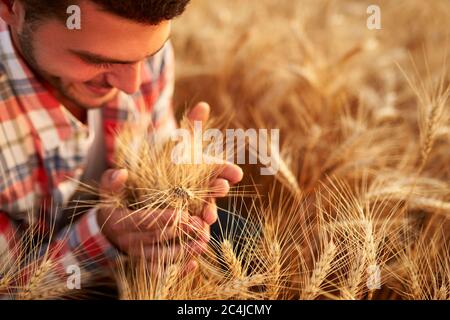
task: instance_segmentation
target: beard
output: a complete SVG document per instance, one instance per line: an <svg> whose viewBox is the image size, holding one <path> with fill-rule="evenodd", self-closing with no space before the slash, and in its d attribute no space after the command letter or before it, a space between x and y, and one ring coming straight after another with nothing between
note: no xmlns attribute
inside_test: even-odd
<svg viewBox="0 0 450 320"><path fill-rule="evenodd" d="M29 66L38 78L45 81L62 97L67 101L79 108L86 109L100 108L117 96L118 91L110 86L105 79L99 83L91 83L92 86L103 88L111 89L111 92L103 96L95 96L94 98L85 85L91 82L81 83L76 83L64 81L62 78L50 74L41 68L36 58L35 49L33 45L34 36L33 35L36 28L35 23L25 23L22 31L17 34L18 45L19 45L23 57Z"/></svg>

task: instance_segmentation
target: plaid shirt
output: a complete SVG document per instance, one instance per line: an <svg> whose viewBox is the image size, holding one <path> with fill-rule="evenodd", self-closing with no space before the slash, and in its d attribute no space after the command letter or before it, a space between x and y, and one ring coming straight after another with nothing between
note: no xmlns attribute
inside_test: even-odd
<svg viewBox="0 0 450 320"><path fill-rule="evenodd" d="M80 179L85 169L89 143L87 126L76 119L52 94L47 87L38 80L15 50L6 24L0 20L0 256L10 246L15 236L29 224L38 224L40 230L48 231L53 220L57 226L63 219L62 211L78 187L74 179ZM114 133L120 130L121 125L145 114L150 116L155 133L164 135L175 128L176 124L172 108L172 99L174 84L174 59L171 44L167 43L161 51L147 61L142 70L142 85L136 94L130 95L120 92L115 99L102 108L103 129L108 166L112 167L112 157L115 145ZM95 270L105 266L116 257L117 251L102 234L96 221L96 211L92 208L73 224L60 232L49 245L58 249L57 256L62 267L81 264ZM45 204L51 202L52 210L45 208Z"/></svg>

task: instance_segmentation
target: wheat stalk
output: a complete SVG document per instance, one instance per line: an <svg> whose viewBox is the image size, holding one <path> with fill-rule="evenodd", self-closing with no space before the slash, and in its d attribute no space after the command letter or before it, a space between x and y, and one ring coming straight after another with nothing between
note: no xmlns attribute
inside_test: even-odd
<svg viewBox="0 0 450 320"><path fill-rule="evenodd" d="M223 259L229 271L230 275L232 279L241 279L245 278L245 275L243 271L241 262L236 256L233 249L233 246L229 240L225 239L226 240L223 240L221 244L221 248L223 256Z"/></svg>
<svg viewBox="0 0 450 320"><path fill-rule="evenodd" d="M40 288L51 271L54 265L52 259L45 259L40 263L39 263L31 273L27 285L23 289L21 293L19 293L19 298L25 300L32 300L36 291Z"/></svg>
<svg viewBox="0 0 450 320"><path fill-rule="evenodd" d="M329 241L324 247L324 250L320 257L314 265L313 270L311 275L306 282L304 286L302 299L311 300L316 298L320 294L322 285L332 269L333 265L333 261L336 256L337 248L333 241Z"/></svg>
<svg viewBox="0 0 450 320"><path fill-rule="evenodd" d="M168 266L166 270L162 281L161 282L161 289L160 298L163 299L170 299L171 295L171 289L172 291L174 285L177 281L179 276L179 267L175 264L173 264Z"/></svg>

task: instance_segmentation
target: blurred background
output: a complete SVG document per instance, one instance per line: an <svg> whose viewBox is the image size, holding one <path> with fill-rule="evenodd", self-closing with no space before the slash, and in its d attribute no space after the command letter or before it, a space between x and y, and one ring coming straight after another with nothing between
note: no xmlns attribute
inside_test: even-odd
<svg viewBox="0 0 450 320"><path fill-rule="evenodd" d="M424 1L416 0L384 1L320 0L244 1L232 0L193 0L185 14L175 21L173 39L176 51L177 67L176 105L179 112L201 100L209 102L216 117L225 115L224 126L230 122L232 127L255 128L279 128L282 145L281 157L286 167L284 180L292 180L288 184L311 192L326 175L335 175L349 179L359 179L358 174L364 171L379 172L394 169L397 175L405 169L406 176L418 171L447 183L450 179L449 157L450 117L448 102L449 66L450 2L445 0ZM380 30L367 27L374 12L367 10L373 4L379 8Z"/></svg>
<svg viewBox="0 0 450 320"><path fill-rule="evenodd" d="M269 213L276 217L280 234L293 233L325 212L329 223L353 223L360 226L341 234L341 243L354 244L337 250L343 264L334 271L340 285L325 292L325 297L363 298L365 290L344 290L351 282L351 270L365 265L355 253L364 251L365 224L360 225L362 216L370 221L376 245L372 247L372 257L390 277L382 278L399 296L387 290L382 298L448 298L450 278L449 236L450 198L450 147L449 64L450 2L446 0L424 1L420 0L378 1L343 0L193 0L185 14L175 22L173 37L177 62L176 106L179 112L201 100L210 102L215 117L225 116L224 127L280 129L281 151L276 155L281 168L275 177L261 176L257 166L244 165L245 177L243 184L257 185L263 198L269 201L260 208L279 208ZM319 229L311 265L331 248ZM304 206L293 213L292 198L282 197L288 193ZM358 277L352 289L359 288L365 278ZM305 297L303 288L299 291L290 297ZM397 235L389 246L387 240L392 233ZM381 28L371 28L377 18ZM297 216L297 224L286 217ZM391 264L393 256L402 257ZM291 203L291 207L283 207L282 203ZM396 227L401 220L402 231ZM296 278L293 283L305 283Z"/></svg>

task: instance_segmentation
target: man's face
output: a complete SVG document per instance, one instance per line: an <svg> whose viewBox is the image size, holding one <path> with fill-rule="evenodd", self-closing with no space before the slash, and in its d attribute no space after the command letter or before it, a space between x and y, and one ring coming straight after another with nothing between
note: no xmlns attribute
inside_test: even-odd
<svg viewBox="0 0 450 320"><path fill-rule="evenodd" d="M17 32L16 43L27 61L36 72L53 86L62 96L80 107L88 109L100 107L115 97L120 89L130 95L137 91L141 83L141 70L144 60L159 51L170 36L171 21L164 21L157 26L140 24L103 11L88 1L84 1L80 4L81 12L81 30L69 30L64 23L56 19L47 19L38 24L37 30L32 28L25 22Z"/></svg>

